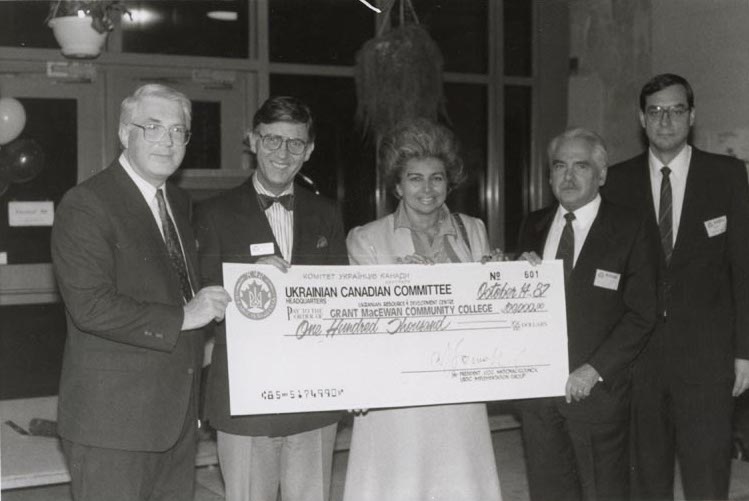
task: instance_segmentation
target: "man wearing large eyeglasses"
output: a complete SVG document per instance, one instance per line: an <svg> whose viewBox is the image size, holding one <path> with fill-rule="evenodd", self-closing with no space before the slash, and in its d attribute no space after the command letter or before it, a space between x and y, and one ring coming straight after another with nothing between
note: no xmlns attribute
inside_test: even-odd
<svg viewBox="0 0 749 501"><path fill-rule="evenodd" d="M677 75L662 73L645 84L640 95L640 121L649 141L649 151L611 168L602 194L607 198L638 209L649 219L653 252L659 260L658 285L658 320L650 341L634 364L632 415L632 499L673 499L674 457L678 458L686 499L728 499L730 468L733 399L749 387L749 192L744 164L730 157L708 153L688 144L688 136L695 119L694 94L687 80Z"/></svg>
<svg viewBox="0 0 749 501"><path fill-rule="evenodd" d="M294 183L295 177L314 150L315 131L313 118L308 105L293 97L272 97L266 101L254 116L252 129L248 134L249 145L256 158L256 171L246 183L200 205L197 211L196 230L200 248L201 271L207 284L222 284L222 262L262 263L275 265L283 270L294 264L317 265L348 264L342 221L335 204ZM216 327L216 339L208 381L206 416L218 433L218 453L228 501L276 501L279 487L283 501L327 501L329 496L333 450L337 422L342 415L334 412L231 417L229 407L226 335L224 323Z"/></svg>
<svg viewBox="0 0 749 501"><path fill-rule="evenodd" d="M59 392L58 428L71 477L73 497L77 501L123 500L193 500L194 488L198 395L204 343L203 326L222 317L230 296L219 286L201 288L196 247L190 223L190 202L187 194L167 181L182 162L189 137L191 104L184 94L162 85L148 83L122 102L119 131L122 153L110 166L69 191L57 208L52 235L52 254L57 283L66 307L68 327Z"/></svg>

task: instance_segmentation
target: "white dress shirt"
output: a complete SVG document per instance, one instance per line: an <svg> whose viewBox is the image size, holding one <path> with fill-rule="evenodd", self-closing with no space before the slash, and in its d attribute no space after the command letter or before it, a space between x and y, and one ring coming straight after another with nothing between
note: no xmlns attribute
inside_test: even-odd
<svg viewBox="0 0 749 501"><path fill-rule="evenodd" d="M599 194L592 201L580 208L574 211L575 218L572 223L574 234L574 254L573 267L574 267L589 232L591 226L596 217L602 200ZM556 259L556 255L563 229L566 223L564 216L568 211L559 205L547 236L542 258L545 260L552 260Z"/></svg>
<svg viewBox="0 0 749 501"><path fill-rule="evenodd" d="M671 169L670 178L672 197L672 244L675 244L678 232L685 194L686 183L692 151L691 146L686 145L667 166ZM660 195L662 176L661 169L665 165L653 154L652 149L649 149L649 166L651 186L654 204L655 213L657 219L659 213Z"/></svg>
<svg viewBox="0 0 749 501"><path fill-rule="evenodd" d="M288 211L279 203L274 203L264 211L269 223L272 231L284 259L290 263L293 246L294 210ZM253 174L252 181L254 187L257 193L270 196L276 197L288 194L293 194L293 183L278 196L264 188L257 178L257 174Z"/></svg>
<svg viewBox="0 0 749 501"><path fill-rule="evenodd" d="M156 196L157 190L162 189L167 211L173 222L175 221L164 184L157 188L149 183L136 173L124 153L119 156L119 161L128 175L133 181L143 196L151 212L164 240L165 240L164 231L158 206L158 202ZM176 222L174 225L180 241L180 247L185 263L187 262L184 253L184 248L181 242L182 238L179 232ZM191 287L194 291L188 272L188 278Z"/></svg>

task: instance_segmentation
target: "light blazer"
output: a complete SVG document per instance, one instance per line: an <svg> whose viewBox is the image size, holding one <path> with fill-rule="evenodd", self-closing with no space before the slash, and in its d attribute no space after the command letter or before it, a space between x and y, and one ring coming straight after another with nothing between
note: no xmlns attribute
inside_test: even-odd
<svg viewBox="0 0 749 501"><path fill-rule="evenodd" d="M628 412L629 392L629 366L642 348L655 321L656 302L655 263L649 248L644 222L634 211L602 201L574 267L565 285L567 320L569 369L573 371L587 362L596 369L604 381L597 383L588 398L562 407L569 416L575 416L582 420L603 421L626 418ZM530 214L521 226L518 252L534 251L541 257L557 205ZM617 290L595 285L599 270L618 274Z"/></svg>
<svg viewBox="0 0 749 501"><path fill-rule="evenodd" d="M391 214L362 226L354 228L349 232L346 243L351 264L363 265L374 264L396 264L397 259L415 253L411 232L408 228L394 228L395 213ZM466 244L459 229L456 227L456 237L449 237L453 248L462 262L471 262L480 261L482 257L489 254L489 248L484 224L481 220L465 215L460 215L466 229L471 249Z"/></svg>
<svg viewBox="0 0 749 501"><path fill-rule="evenodd" d="M183 316L183 300L178 277L171 265L161 233L151 211L138 188L116 160L107 168L69 191L57 208L51 239L53 263L59 289L66 307L68 329L59 391L58 430L62 437L86 445L126 450L163 451L175 443L183 427L188 411L195 411L191 391L200 373L204 338L202 330L180 332ZM195 243L190 223L190 201L186 194L171 184L167 184L167 195L185 252L188 271L195 290L199 288Z"/></svg>
<svg viewBox="0 0 749 501"><path fill-rule="evenodd" d="M665 349L668 356L662 361L671 372L686 381L695 383L732 380L734 373L734 357L749 359L749 191L745 166L732 157L707 153L693 147L680 223L670 263L667 267L660 243L655 209L652 195L647 152L609 169L606 184L602 192L607 199L640 210L647 219L647 229L653 235L651 253L658 261L658 314L668 313L667 320L663 325ZM724 231L710 236L705 222L726 218Z"/></svg>
<svg viewBox="0 0 749 501"><path fill-rule="evenodd" d="M252 181L250 179L241 185L199 205L197 209L195 226L199 244L201 271L205 285L223 285L222 262L255 263L260 256L251 256L250 245L273 242L275 255L280 257L281 253L265 214L260 208ZM232 417L229 412L228 372L225 330L225 323L221 322L215 329L216 337L206 395L206 417L216 429L232 434L256 436L285 436L322 427L340 420L341 412L287 414ZM348 264L340 215L334 203L299 186L294 187L294 233L291 265L337 265Z"/></svg>

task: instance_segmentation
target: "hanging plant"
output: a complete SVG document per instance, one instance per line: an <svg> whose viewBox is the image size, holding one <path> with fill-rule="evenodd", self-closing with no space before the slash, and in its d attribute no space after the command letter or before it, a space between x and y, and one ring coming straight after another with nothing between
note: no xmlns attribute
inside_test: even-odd
<svg viewBox="0 0 749 501"><path fill-rule="evenodd" d="M426 118L437 121L438 115L446 116L442 74L443 60L440 50L425 28L419 22L410 0L391 0L384 12L386 17L395 3L400 2L399 26L383 34L386 22L382 23L376 37L366 42L356 55L355 77L357 96L357 121L365 136L378 138L398 122L407 118Z"/></svg>

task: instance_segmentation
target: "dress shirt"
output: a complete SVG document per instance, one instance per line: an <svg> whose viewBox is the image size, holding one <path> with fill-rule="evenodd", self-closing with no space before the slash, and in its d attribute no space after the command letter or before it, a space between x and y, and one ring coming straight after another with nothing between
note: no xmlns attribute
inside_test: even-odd
<svg viewBox="0 0 749 501"><path fill-rule="evenodd" d="M394 216L394 224L395 228L405 228L410 230L415 253L431 259L437 263L461 262L452 246L448 237L457 238L458 232L455 226L450 210L444 204L438 209L438 220L437 222L438 232L431 241L427 233L420 231L412 224L404 207L404 203L402 200L396 209Z"/></svg>
<svg viewBox="0 0 749 501"><path fill-rule="evenodd" d="M686 145L670 163L664 164L656 157L651 148L648 155L651 187L654 204L655 213L657 218L660 202L660 190L662 178L661 167L668 166L671 171L669 178L670 178L672 197L672 245L676 242L685 194L686 183L692 151L690 145Z"/></svg>
<svg viewBox="0 0 749 501"><path fill-rule="evenodd" d="M577 260L589 232L591 226L596 217L602 200L599 194L592 201L580 208L574 211L575 219L572 223L574 234L574 252L573 267ZM564 216L568 211L559 205L555 215L547 237L542 257L545 260L552 260L556 259L556 254L564 227L566 223Z"/></svg>
<svg viewBox="0 0 749 501"><path fill-rule="evenodd" d="M274 203L264 211L270 225L273 234L281 252L283 257L287 262L291 262L291 255L293 247L293 237L294 211L288 211L279 203ZM256 175L253 175L252 182L257 193L275 197L293 193L293 183L285 190L281 193L275 194L264 188L258 180Z"/></svg>
<svg viewBox="0 0 749 501"><path fill-rule="evenodd" d="M161 233L162 237L165 242L164 229L162 223L157 200L156 195L158 189L162 189L167 211L173 222L179 238L180 249L182 253L184 262L187 262L184 253L184 247L181 242L182 237L179 233L179 229L176 224L164 184L157 188L149 183L136 173L124 153L119 156L119 161L128 175L133 181L143 196ZM195 290L190 280L190 286L191 286L194 295ZM188 272L188 281L190 279Z"/></svg>

